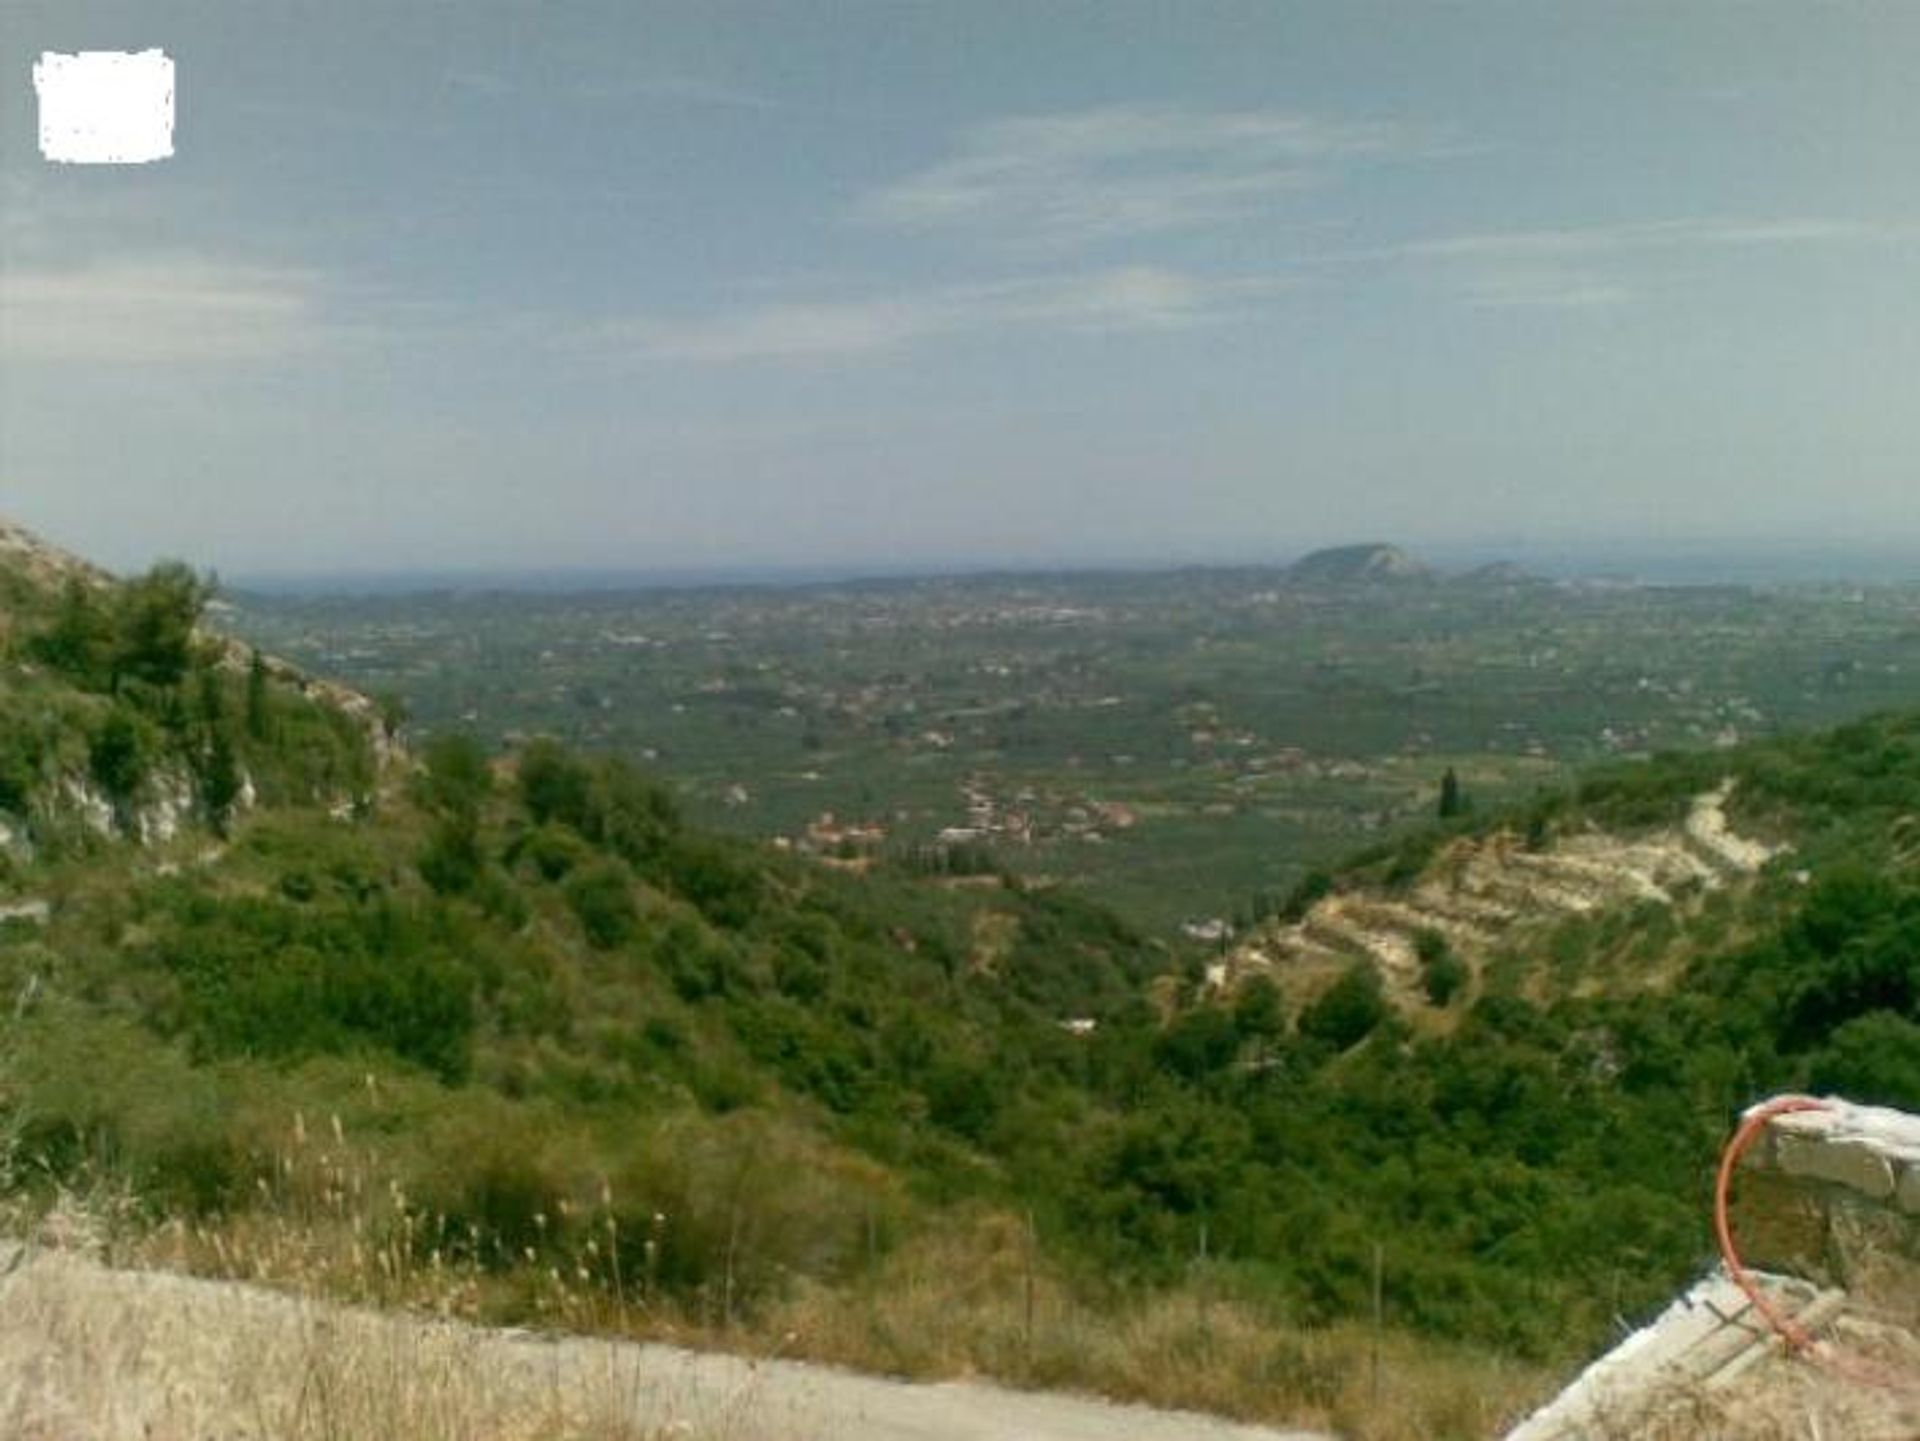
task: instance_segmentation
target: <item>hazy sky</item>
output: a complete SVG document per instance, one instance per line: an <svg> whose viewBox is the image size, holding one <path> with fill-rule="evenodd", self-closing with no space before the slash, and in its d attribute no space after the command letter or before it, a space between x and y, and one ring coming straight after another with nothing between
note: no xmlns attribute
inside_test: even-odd
<svg viewBox="0 0 1920 1441"><path fill-rule="evenodd" d="M1599 537L1920 542L1920 5L1771 3L1044 3L408 3L31 4L0 2L0 510L118 566L168 552L233 571L594 565L897 564L1278 557L1336 538L1559 545ZM50 167L37 156L30 65L39 51L158 47L178 63L177 157L141 168Z"/></svg>

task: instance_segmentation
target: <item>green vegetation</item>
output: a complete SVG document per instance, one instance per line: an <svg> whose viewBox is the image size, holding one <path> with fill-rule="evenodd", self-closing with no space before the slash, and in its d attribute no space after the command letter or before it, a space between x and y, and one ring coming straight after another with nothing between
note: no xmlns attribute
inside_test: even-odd
<svg viewBox="0 0 1920 1441"><path fill-rule="evenodd" d="M1920 704L1920 588L1559 585L1493 574L1397 584L1315 583L1313 567L943 578L811 586L534 594L454 592L368 596L238 597L235 628L268 649L373 692L404 692L421 734L470 729L493 747L538 734L656 768L691 821L835 857L955 853L965 870L1069 881L1147 932L1180 945L1182 923L1214 918L1243 930L1309 873L1434 816L1445 771L1480 814L1503 814L1597 763L1674 749L1698 751L1847 721L1874 708Z"/></svg>
<svg viewBox="0 0 1920 1441"><path fill-rule="evenodd" d="M8 888L51 900L51 920L0 930L0 1128L21 1158L5 1178L30 1197L111 1177L132 1188L144 1223L243 1229L268 1212L346 1246L336 1170L350 1150L365 1240L471 1270L479 1313L537 1316L540 1276L567 1266L611 1314L642 1297L650 1315L751 1326L812 1295L853 1295L945 1233L970 1234L979 1217L1030 1217L1049 1282L1091 1316L1115 1316L1197 1284L1260 1329L1325 1326L1367 1314L1377 1247L1392 1321L1434 1341L1565 1363L1668 1295L1708 1254L1704 1201L1719 1140L1736 1108L1767 1091L1813 1085L1920 1108L1920 717L1888 715L1817 735L1607 769L1500 822L1527 829L1667 822L1721 775L1736 777L1735 818L1798 849L1731 900L1591 920L1566 936L1591 958L1645 940L1672 961L1665 991L1629 994L1488 974L1474 991L1443 936L1419 939L1423 990L1448 1024L1402 1013L1363 963L1308 998L1282 977L1219 996L1190 961L1070 888L892 861L830 863L712 834L689 822L665 784L624 762L537 740L502 756L451 732L382 777L358 722L240 653L192 637L204 590L168 570L104 597L63 596L30 618L9 675L0 794L36 845L9 860ZM133 835L162 775L190 774L203 830L138 846L89 840L57 803L65 780L90 777ZM1410 879L1462 817L1301 882L1282 914L1362 878ZM325 1119L352 1140L295 1167L286 1138ZM1306 1403L1251 1378L1232 1405L1278 1414ZM1021 1359L980 1353L967 1362L1039 1377L1030 1346Z"/></svg>
<svg viewBox="0 0 1920 1441"><path fill-rule="evenodd" d="M366 738L345 714L270 681L259 659L242 681L235 653L198 629L215 586L178 563L162 563L138 579L114 587L73 576L53 597L15 588L14 620L26 622L0 655L8 683L0 690L0 807L23 821L34 845L49 857L86 851L102 837L75 795L91 788L111 810L111 828L130 835L164 812L170 825L196 818L218 835L249 788L264 800L279 802L363 796L372 783L373 763Z"/></svg>
<svg viewBox="0 0 1920 1441"><path fill-rule="evenodd" d="M1424 930L1416 938L1416 950L1420 962L1422 988L1426 999L1434 1006L1445 1008L1460 993L1470 979L1470 973L1466 965L1453 951L1443 934L1433 930Z"/></svg>

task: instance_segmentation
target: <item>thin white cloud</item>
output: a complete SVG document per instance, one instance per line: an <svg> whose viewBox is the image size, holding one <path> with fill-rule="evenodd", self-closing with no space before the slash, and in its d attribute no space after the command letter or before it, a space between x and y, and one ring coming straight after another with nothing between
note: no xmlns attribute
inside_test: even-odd
<svg viewBox="0 0 1920 1441"><path fill-rule="evenodd" d="M690 322L670 322L644 316L598 327L589 338L597 344L660 358L719 363L756 360L819 359L884 353L934 339L1018 329L1090 333L1171 330L1221 322L1291 286L1291 281L1266 278L1206 278L1155 267L1117 267L1084 274L941 287L889 297L768 304Z"/></svg>
<svg viewBox="0 0 1920 1441"><path fill-rule="evenodd" d="M1612 224L1467 233L1426 239L1345 258L1365 260L1409 260L1437 267L1442 282L1460 299L1475 307L1598 311L1632 301L1638 286L1659 275L1664 261L1689 253L1716 252L1730 260L1737 255L1816 250L1836 246L1900 245L1920 239L1920 222L1825 216L1684 218Z"/></svg>
<svg viewBox="0 0 1920 1441"><path fill-rule="evenodd" d="M75 361L101 365L250 360L289 354L314 343L318 285L311 272L215 263L198 257L115 261L71 267L0 268L0 357L8 361Z"/></svg>
<svg viewBox="0 0 1920 1441"><path fill-rule="evenodd" d="M1003 119L967 130L952 157L862 198L854 213L866 222L909 229L962 227L1011 241L1061 246L1216 225L1265 213L1286 195L1325 181L1342 162L1406 149L1406 137L1393 126L1342 122L1279 111L1204 111L1167 107L1117 106L1073 113Z"/></svg>
<svg viewBox="0 0 1920 1441"><path fill-rule="evenodd" d="M1755 219L1676 219L1608 225L1470 233L1413 242L1402 248L1402 253L1422 258L1455 259L1604 255L1635 251L1699 248L1784 247L1848 242L1899 241L1920 237L1920 225L1909 221L1869 221L1840 217L1787 217Z"/></svg>
<svg viewBox="0 0 1920 1441"><path fill-rule="evenodd" d="M1457 286L1461 298L1475 307L1491 309L1514 308L1553 310L1589 311L1615 307L1632 299L1632 291L1625 286L1591 274L1562 272L1554 269L1537 270L1519 269L1476 274L1465 279Z"/></svg>

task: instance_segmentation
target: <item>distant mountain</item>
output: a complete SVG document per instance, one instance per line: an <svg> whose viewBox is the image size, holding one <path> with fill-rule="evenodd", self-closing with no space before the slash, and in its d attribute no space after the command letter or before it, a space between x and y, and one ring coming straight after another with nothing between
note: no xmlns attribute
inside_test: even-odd
<svg viewBox="0 0 1920 1441"><path fill-rule="evenodd" d="M1336 585L1430 579L1434 572L1397 546L1383 543L1362 543L1319 550L1309 554L1290 566L1286 575L1296 583L1315 585Z"/></svg>

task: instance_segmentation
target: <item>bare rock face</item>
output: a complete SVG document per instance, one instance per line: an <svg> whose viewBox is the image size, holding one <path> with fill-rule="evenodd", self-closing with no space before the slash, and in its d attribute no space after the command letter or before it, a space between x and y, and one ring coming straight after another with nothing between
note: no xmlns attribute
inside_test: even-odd
<svg viewBox="0 0 1920 1441"><path fill-rule="evenodd" d="M17 524L0 516L0 566L16 571L32 583L50 591L61 589L71 580L78 579L92 586L106 586L113 580L107 572L75 555L49 543Z"/></svg>

